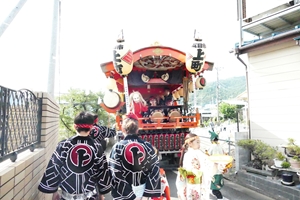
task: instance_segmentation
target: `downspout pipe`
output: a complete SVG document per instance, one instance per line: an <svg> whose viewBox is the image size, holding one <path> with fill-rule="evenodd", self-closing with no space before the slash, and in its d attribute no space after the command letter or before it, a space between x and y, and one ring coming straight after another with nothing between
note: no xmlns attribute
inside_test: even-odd
<svg viewBox="0 0 300 200"><path fill-rule="evenodd" d="M247 113L247 122L249 130L247 131L249 131L248 138L251 139L251 135L250 120L250 116L249 112L250 108L249 103L249 88L248 73L248 67L246 63L238 56L241 54L236 53L236 56L239 61L245 66L246 76L246 83L247 99L248 106Z"/></svg>

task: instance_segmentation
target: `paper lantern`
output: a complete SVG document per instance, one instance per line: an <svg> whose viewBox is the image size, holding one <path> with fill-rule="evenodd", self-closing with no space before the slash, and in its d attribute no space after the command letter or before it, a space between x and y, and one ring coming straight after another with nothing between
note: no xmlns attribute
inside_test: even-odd
<svg viewBox="0 0 300 200"><path fill-rule="evenodd" d="M177 96L175 95L175 91L172 92L173 100L177 101L175 100L177 100Z"/></svg>
<svg viewBox="0 0 300 200"><path fill-rule="evenodd" d="M113 91L118 91L117 84L116 85L116 80L111 77L108 78L107 89Z"/></svg>
<svg viewBox="0 0 300 200"><path fill-rule="evenodd" d="M129 47L127 46L123 37L123 31L122 33L122 37L116 41L118 42L113 51L113 64L115 69L120 75L125 76L129 74L132 70L133 66L133 54Z"/></svg>
<svg viewBox="0 0 300 200"><path fill-rule="evenodd" d="M176 98L177 101L178 99L179 101L180 97L178 90L175 90L174 94Z"/></svg>
<svg viewBox="0 0 300 200"><path fill-rule="evenodd" d="M182 97L183 97L183 92L184 94L183 89L183 87L180 87L178 90L179 96Z"/></svg>
<svg viewBox="0 0 300 200"><path fill-rule="evenodd" d="M190 81L188 84L188 89L189 93L193 93L194 92L194 88L193 81Z"/></svg>
<svg viewBox="0 0 300 200"><path fill-rule="evenodd" d="M196 80L195 83L196 89L204 89L202 88L206 85L206 81L204 77L203 76L199 76Z"/></svg>
<svg viewBox="0 0 300 200"><path fill-rule="evenodd" d="M195 34L195 40L191 48L187 51L186 56L186 67L188 71L194 74L198 72L201 72L205 63L206 55L206 54L205 50L206 46L202 41L202 39L200 39L200 37Z"/></svg>

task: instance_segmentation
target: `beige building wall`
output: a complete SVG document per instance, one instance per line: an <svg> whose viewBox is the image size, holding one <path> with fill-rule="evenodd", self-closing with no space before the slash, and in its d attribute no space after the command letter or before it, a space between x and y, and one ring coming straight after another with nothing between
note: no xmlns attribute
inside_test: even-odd
<svg viewBox="0 0 300 200"><path fill-rule="evenodd" d="M283 43L268 47L264 47L258 50L248 53L249 63L249 98L251 134L252 139L259 139L265 141L274 146L285 143L289 137L296 139L300 143L300 136L299 132L300 128L300 55L300 46L296 46L295 41L290 41Z"/></svg>
<svg viewBox="0 0 300 200"><path fill-rule="evenodd" d="M53 195L46 195L38 191L37 187L42 177L48 162L58 142L59 114L59 106L52 97L50 97L45 93L36 93L37 97L42 97L42 110L41 133L41 145L32 152L28 150L18 155L18 159L13 163L9 160L0 163L0 200L12 200L10 199L19 200L51 200Z"/></svg>

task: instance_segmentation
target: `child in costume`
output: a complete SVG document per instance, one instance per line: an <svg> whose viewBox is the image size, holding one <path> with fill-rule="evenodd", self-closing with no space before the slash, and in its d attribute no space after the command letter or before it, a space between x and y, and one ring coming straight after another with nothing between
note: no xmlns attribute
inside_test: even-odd
<svg viewBox="0 0 300 200"><path fill-rule="evenodd" d="M210 139L212 144L210 148L207 152L207 153L210 157L214 157L221 156L218 158L224 158L222 162L218 161L212 161L211 181L210 188L212 191L213 195L217 197L217 199L223 199L223 196L220 190L221 190L224 185L223 174L229 167L230 169L230 162L226 163L225 158L225 153L221 145L218 141L218 136L215 132L211 131L208 131L211 135ZM226 158L229 157L230 159L230 156L226 156Z"/></svg>
<svg viewBox="0 0 300 200"><path fill-rule="evenodd" d="M198 200L202 199L202 181L203 169L201 168L205 166L205 160L206 156L200 149L200 137L195 134L190 133L186 136L184 144L182 150L180 161L180 167L178 170L178 174L176 184L178 195L179 200Z"/></svg>

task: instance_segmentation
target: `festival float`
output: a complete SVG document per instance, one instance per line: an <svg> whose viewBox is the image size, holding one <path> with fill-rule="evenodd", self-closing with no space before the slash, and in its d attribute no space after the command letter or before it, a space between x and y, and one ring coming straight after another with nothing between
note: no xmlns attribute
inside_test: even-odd
<svg viewBox="0 0 300 200"><path fill-rule="evenodd" d="M204 71L213 69L213 63L206 60L206 46L195 30L194 36L194 40L187 52L180 51L172 47L163 46L158 43L152 45L133 52L125 42L122 32L113 51L113 60L100 65L103 72L108 79L108 86L100 105L104 109L109 113L115 114L116 118L117 128L121 131L122 117L129 111L134 112L139 118L139 136L143 139L149 142L158 149L162 158L161 163L165 163L169 166L178 166L180 154L180 149L184 141L185 136L190 132L190 128L195 128L200 126L200 114L197 109L191 114L188 108L188 103L191 95L195 95L195 90L200 90L204 88L206 84L204 76Z"/></svg>

